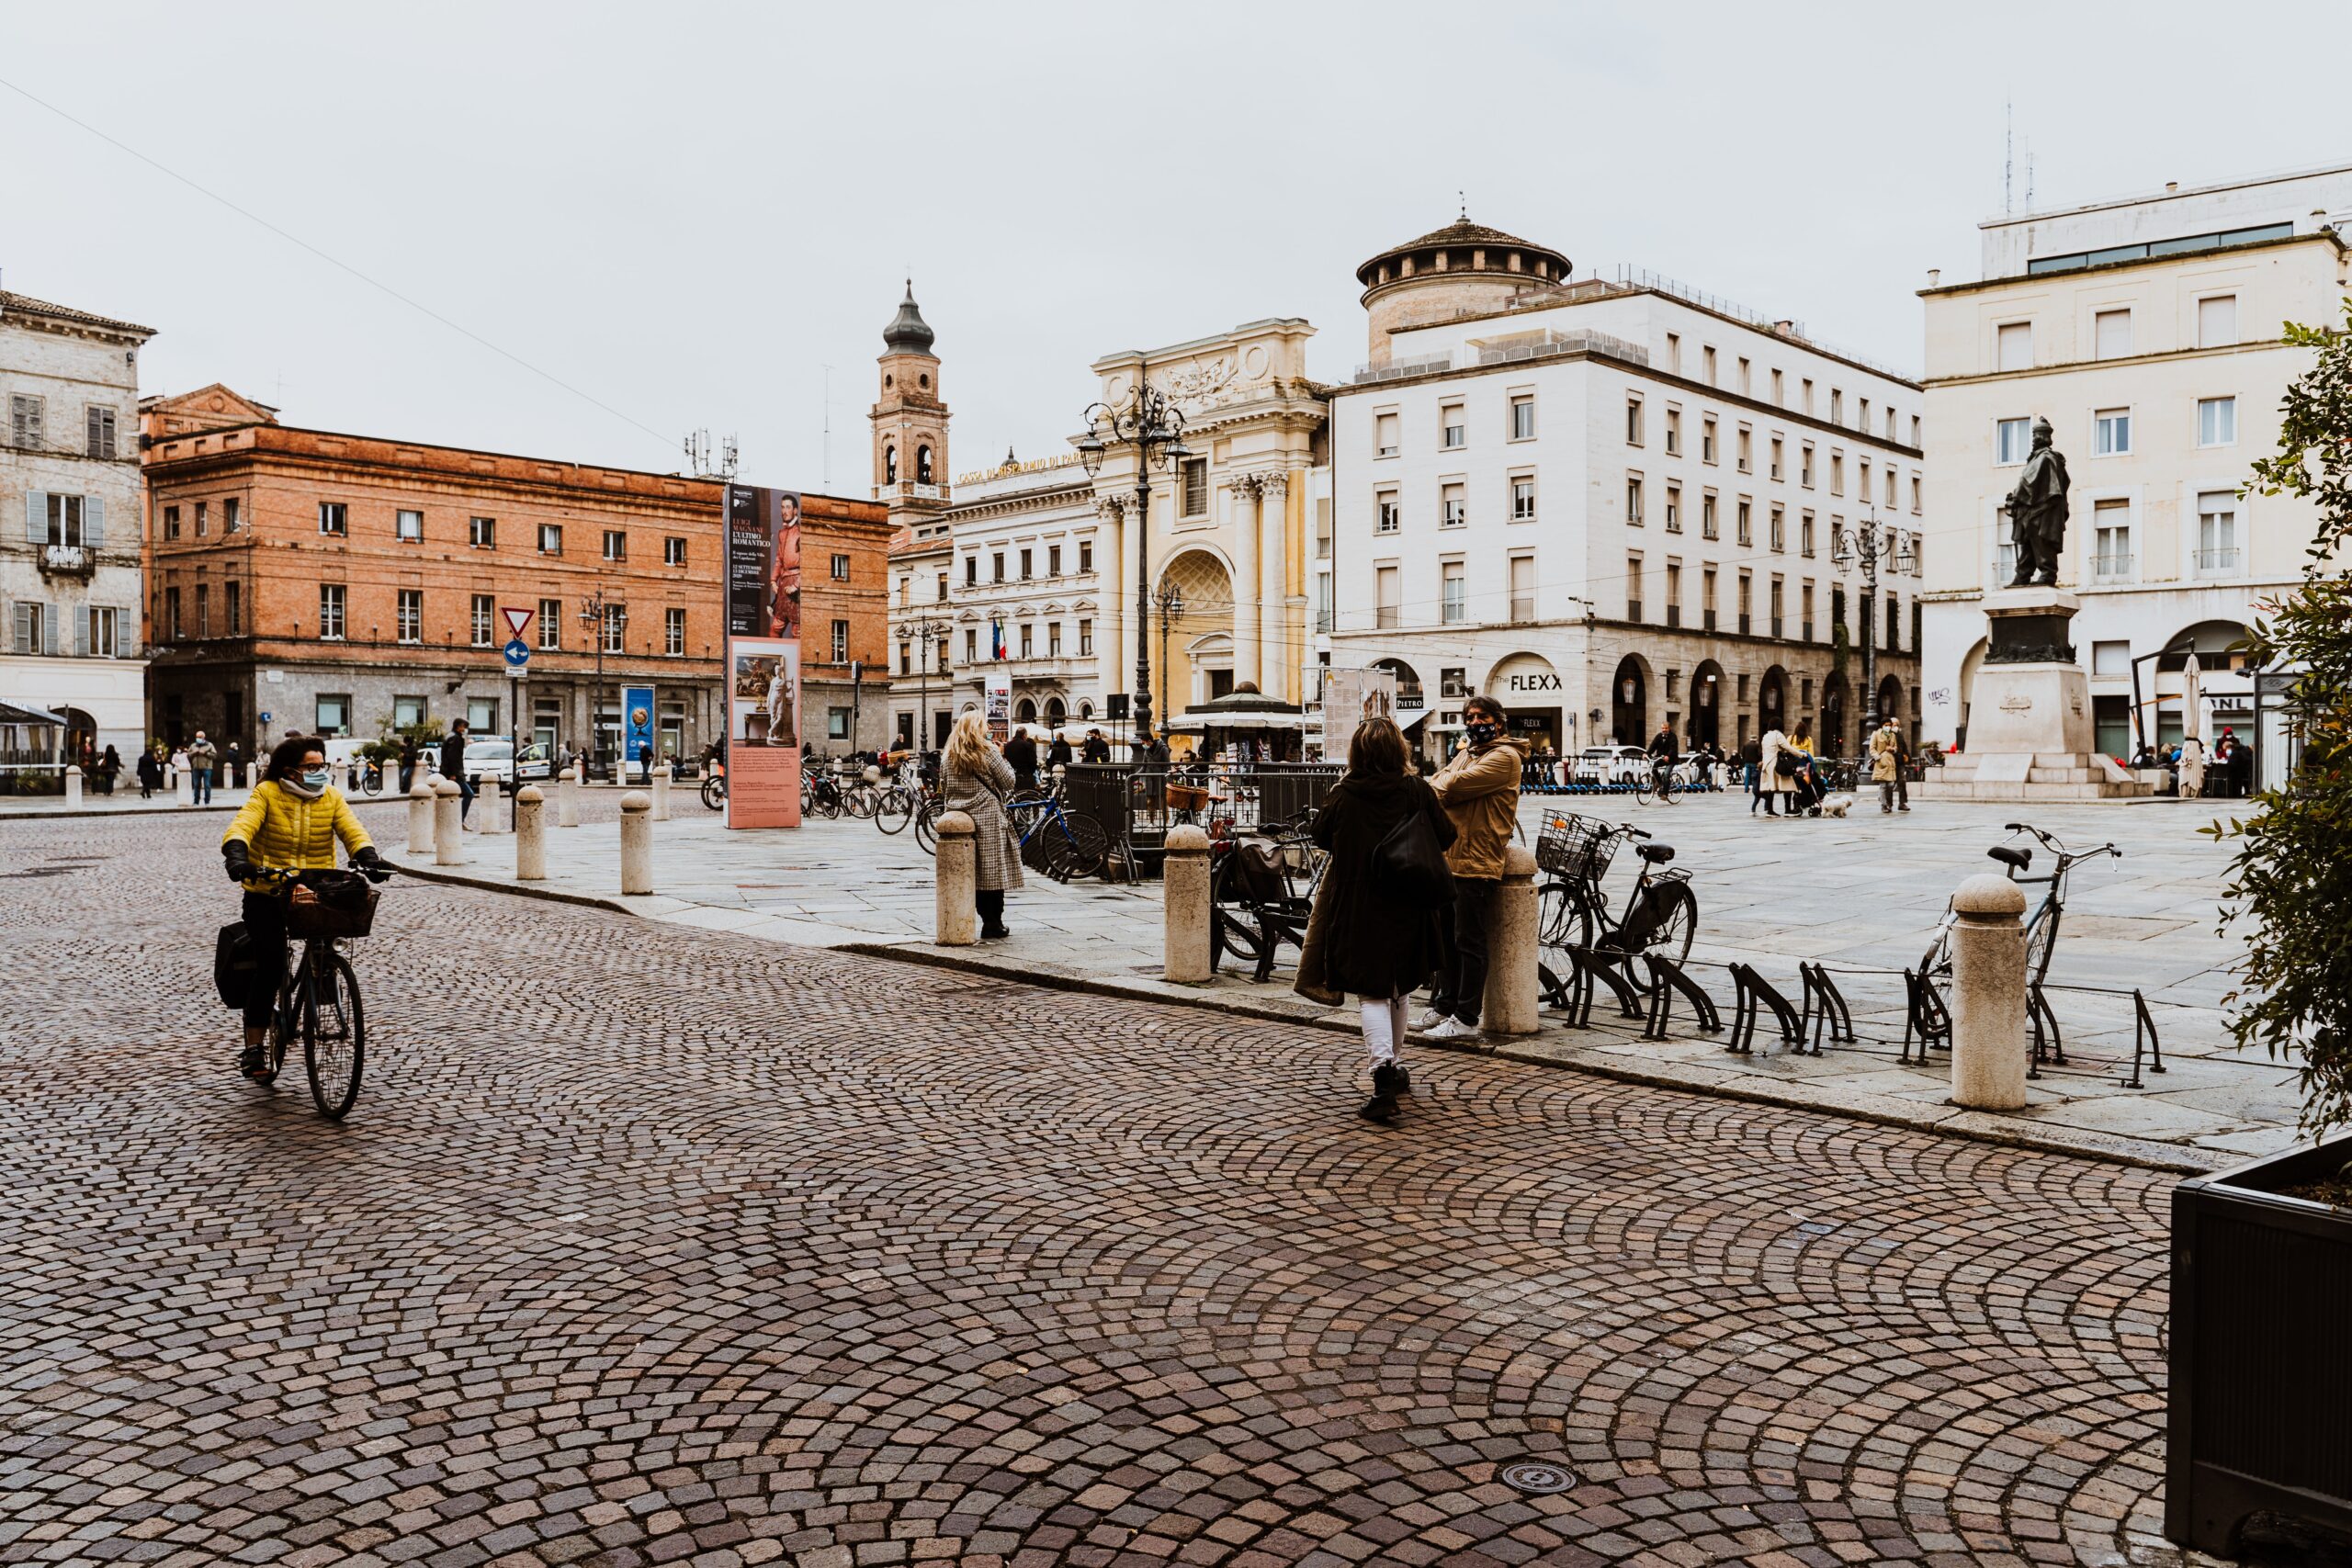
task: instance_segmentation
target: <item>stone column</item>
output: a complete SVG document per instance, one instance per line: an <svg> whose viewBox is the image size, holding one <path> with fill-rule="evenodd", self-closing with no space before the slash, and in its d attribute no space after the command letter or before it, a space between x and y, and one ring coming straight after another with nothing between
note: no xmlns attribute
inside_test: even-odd
<svg viewBox="0 0 2352 1568"><path fill-rule="evenodd" d="M432 853L435 849L435 788L427 780L424 768L420 764L414 771L408 796L408 850L413 854Z"/></svg>
<svg viewBox="0 0 2352 1568"><path fill-rule="evenodd" d="M650 895L653 890L652 856L652 826L650 819L650 799L643 791L629 790L623 795L620 804L620 890L623 895Z"/></svg>
<svg viewBox="0 0 2352 1568"><path fill-rule="evenodd" d="M463 863L459 785L453 780L444 777L435 784L435 863L441 865L456 865Z"/></svg>
<svg viewBox="0 0 2352 1568"><path fill-rule="evenodd" d="M1292 661L1284 644L1287 621L1287 474L1278 472L1261 476L1261 488L1257 614L1260 630L1260 684L1270 696L1288 699L1286 668Z"/></svg>
<svg viewBox="0 0 2352 1568"><path fill-rule="evenodd" d="M1127 691L1131 663L1123 667L1119 660L1129 656L1126 641L1127 615L1134 578L1126 562L1124 505L1116 497L1100 496L1096 499L1098 524L1096 542L1098 625L1095 649L1102 693ZM918 750L930 748L928 736L920 739ZM1105 730L1115 734L1115 726Z"/></svg>
<svg viewBox="0 0 2352 1568"><path fill-rule="evenodd" d="M1261 479L1247 473L1226 481L1231 494L1233 554L1231 639L1233 653L1233 675L1237 689L1243 682L1260 683L1260 637L1261 610L1257 588L1260 582L1261 505Z"/></svg>
<svg viewBox="0 0 2352 1568"><path fill-rule="evenodd" d="M189 806L193 804L191 770L183 768L171 768L175 804L182 806Z"/></svg>
<svg viewBox="0 0 2352 1568"><path fill-rule="evenodd" d="M952 810L943 813L936 822L934 944L945 946L966 946L977 943L978 924L976 903L976 823L967 813Z"/></svg>
<svg viewBox="0 0 2352 1568"><path fill-rule="evenodd" d="M476 808L484 810L484 817L477 820L479 831L486 835L497 835L508 831L509 828L503 815L506 806L502 784L493 774L479 774L476 781L477 793Z"/></svg>
<svg viewBox="0 0 2352 1568"><path fill-rule="evenodd" d="M650 785L652 818L656 822L671 820L671 796L672 781L667 768L655 768L651 770Z"/></svg>
<svg viewBox="0 0 2352 1568"><path fill-rule="evenodd" d="M1953 968L1951 1076L1953 1102L1972 1110L2016 1110L2026 1106L2029 1060L2025 938L2020 920L2027 903L2022 889L2003 876L1986 874L1969 877L1952 896L1957 919L1950 935Z"/></svg>
<svg viewBox="0 0 2352 1568"><path fill-rule="evenodd" d="M1197 826L1179 825L1167 834L1163 872L1163 974L1168 981L1202 984L1212 977L1210 927L1212 916L1208 838Z"/></svg>
<svg viewBox="0 0 2352 1568"><path fill-rule="evenodd" d="M78 765L69 764L63 772L64 806L67 810L77 810L83 806L83 771Z"/></svg>
<svg viewBox="0 0 2352 1568"><path fill-rule="evenodd" d="M1517 843L1508 846L1498 897L1495 926L1490 937L1490 964L1481 1015L1483 1028L1491 1034L1529 1035L1538 1031L1540 1004L1538 900L1533 880L1537 868L1532 852Z"/></svg>
<svg viewBox="0 0 2352 1568"><path fill-rule="evenodd" d="M518 881L546 880L544 793L536 785L525 785L515 795L516 877Z"/></svg>

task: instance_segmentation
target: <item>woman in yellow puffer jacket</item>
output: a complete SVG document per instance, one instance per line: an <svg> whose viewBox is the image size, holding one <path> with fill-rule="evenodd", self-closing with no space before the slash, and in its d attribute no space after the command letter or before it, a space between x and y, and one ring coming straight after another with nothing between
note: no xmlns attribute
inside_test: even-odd
<svg viewBox="0 0 2352 1568"><path fill-rule="evenodd" d="M333 784L322 742L316 738L294 738L274 748L265 773L222 837L221 849L228 874L244 888L243 917L254 944L257 964L244 1008L244 1043L239 1071L250 1079L266 1073L264 1043L286 962L287 884L254 874L259 868L275 871L333 870L336 864L335 845L339 840L356 865L374 866L381 859L343 795Z"/></svg>

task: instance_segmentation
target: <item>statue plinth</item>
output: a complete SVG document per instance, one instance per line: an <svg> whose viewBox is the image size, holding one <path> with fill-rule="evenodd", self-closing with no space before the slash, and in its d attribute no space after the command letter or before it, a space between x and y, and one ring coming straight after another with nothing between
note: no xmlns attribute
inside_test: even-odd
<svg viewBox="0 0 2352 1568"><path fill-rule="evenodd" d="M2098 753L2087 678L2075 658L2069 625L2080 604L2073 594L2051 585L2001 588L1983 596L1989 626L1986 654L1972 682L1964 750L1919 789L1928 798L2006 801L2120 799L2152 793L2112 760Z"/></svg>

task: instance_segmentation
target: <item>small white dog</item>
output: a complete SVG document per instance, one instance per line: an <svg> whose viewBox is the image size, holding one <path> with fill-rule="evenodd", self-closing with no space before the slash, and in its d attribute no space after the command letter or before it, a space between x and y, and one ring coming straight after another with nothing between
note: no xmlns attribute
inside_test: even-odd
<svg viewBox="0 0 2352 1568"><path fill-rule="evenodd" d="M1826 817L1845 819L1856 798L1850 795L1832 795L1824 799L1821 808Z"/></svg>

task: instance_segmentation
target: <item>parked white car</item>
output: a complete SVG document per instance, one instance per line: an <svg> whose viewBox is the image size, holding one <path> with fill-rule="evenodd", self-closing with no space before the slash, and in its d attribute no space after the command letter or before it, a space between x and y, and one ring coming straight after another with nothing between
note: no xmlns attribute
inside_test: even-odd
<svg viewBox="0 0 2352 1568"><path fill-rule="evenodd" d="M552 779L555 768L548 747L536 741L524 747L518 766L511 742L504 739L486 739L468 742L464 753L464 770L469 778L487 774L503 784L513 786L518 774L523 782Z"/></svg>
<svg viewBox="0 0 2352 1568"><path fill-rule="evenodd" d="M1644 749L1624 745L1586 747L1578 755L1575 766L1575 782L1591 784L1607 784L1630 785L1639 783L1649 775L1650 761Z"/></svg>

